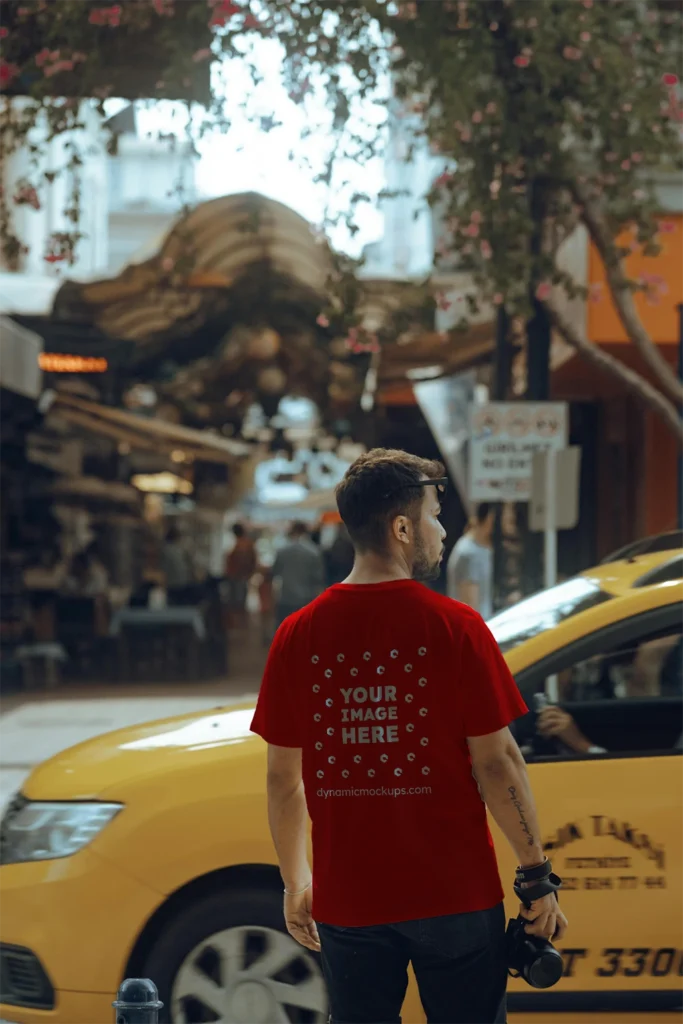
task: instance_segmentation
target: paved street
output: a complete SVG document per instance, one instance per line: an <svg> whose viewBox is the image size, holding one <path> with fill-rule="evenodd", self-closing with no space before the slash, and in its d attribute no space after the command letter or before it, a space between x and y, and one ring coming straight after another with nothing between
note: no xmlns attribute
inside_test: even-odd
<svg viewBox="0 0 683 1024"><path fill-rule="evenodd" d="M106 732L160 718L223 706L254 698L258 689L264 654L252 632L234 637L231 676L227 679L201 683L138 685L102 684L65 686L55 691L12 695L3 699L0 708L0 808L17 791L32 767L68 747Z"/></svg>

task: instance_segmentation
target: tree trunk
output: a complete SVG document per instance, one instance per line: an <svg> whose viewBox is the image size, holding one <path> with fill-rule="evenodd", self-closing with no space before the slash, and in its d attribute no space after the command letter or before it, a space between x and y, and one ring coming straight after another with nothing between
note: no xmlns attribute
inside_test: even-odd
<svg viewBox="0 0 683 1024"><path fill-rule="evenodd" d="M565 341L601 370L620 380L630 392L637 396L641 402L658 415L678 439L679 445L683 446L683 423L674 404L642 376L602 349L588 340L580 329L559 309L550 300L545 304L552 322Z"/></svg>

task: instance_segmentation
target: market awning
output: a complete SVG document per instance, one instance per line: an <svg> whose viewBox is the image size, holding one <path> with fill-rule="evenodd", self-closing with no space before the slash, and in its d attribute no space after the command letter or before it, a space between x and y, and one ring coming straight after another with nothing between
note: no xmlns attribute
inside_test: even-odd
<svg viewBox="0 0 683 1024"><path fill-rule="evenodd" d="M230 463L251 453L251 447L246 443L221 437L209 431L201 431L156 419L142 417L119 409L109 407L66 393L58 393L50 411L74 426L89 432L108 437L118 442L129 444L131 448L169 453L179 451L200 461L224 463Z"/></svg>
<svg viewBox="0 0 683 1024"><path fill-rule="evenodd" d="M307 221L285 205L255 193L243 193L204 202L179 219L151 257L129 265L114 278L93 282L66 281L55 298L53 317L59 320L86 320L111 337L131 340L142 346L168 336L169 332L194 333L207 320L217 293L227 302L238 302L244 280L252 268L259 268L262 281L287 280L291 292L318 304L323 301L331 264L327 247L315 235Z"/></svg>
<svg viewBox="0 0 683 1024"><path fill-rule="evenodd" d="M378 389L380 396L390 393L392 389L405 387L406 381L414 382L423 379L450 376L464 371L491 359L495 345L495 325L489 322L471 326L463 335L432 332L423 334L403 344L399 343L383 347L378 375Z"/></svg>

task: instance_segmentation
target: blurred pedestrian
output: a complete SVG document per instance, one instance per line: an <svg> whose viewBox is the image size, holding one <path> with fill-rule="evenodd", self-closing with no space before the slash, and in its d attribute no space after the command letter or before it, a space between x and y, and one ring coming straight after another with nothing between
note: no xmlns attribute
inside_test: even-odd
<svg viewBox="0 0 683 1024"><path fill-rule="evenodd" d="M242 523L236 523L232 529L235 540L234 546L228 554L226 562L226 575L229 586L229 608L233 625L246 626L247 616L247 602L249 583L257 568L257 557L255 545Z"/></svg>
<svg viewBox="0 0 683 1024"><path fill-rule="evenodd" d="M327 584L329 586L342 582L352 572L354 561L354 549L346 527L343 523L339 525L335 539L325 553Z"/></svg>
<svg viewBox="0 0 683 1024"><path fill-rule="evenodd" d="M276 619L278 625L288 616L302 608L316 598L325 586L325 567L322 553L311 540L305 523L298 521L293 523L290 529L287 543L277 552L271 575L279 582Z"/></svg>
<svg viewBox="0 0 683 1024"><path fill-rule="evenodd" d="M447 573L448 596L475 609L485 620L491 618L493 611L493 561L492 538L495 514L488 503L479 505L465 532L455 545L448 560Z"/></svg>
<svg viewBox="0 0 683 1024"><path fill-rule="evenodd" d="M194 574L192 560L178 527L173 524L167 532L162 555L162 568L164 573L168 604L178 606L191 604L194 586Z"/></svg>

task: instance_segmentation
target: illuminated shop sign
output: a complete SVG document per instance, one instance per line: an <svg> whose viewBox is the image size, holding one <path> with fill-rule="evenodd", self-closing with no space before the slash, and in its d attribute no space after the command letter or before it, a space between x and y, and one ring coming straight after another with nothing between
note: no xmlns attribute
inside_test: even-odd
<svg viewBox="0 0 683 1024"><path fill-rule="evenodd" d="M101 357L89 357L74 355L51 353L41 353L38 358L40 369L50 373L105 373L108 368L108 359Z"/></svg>

